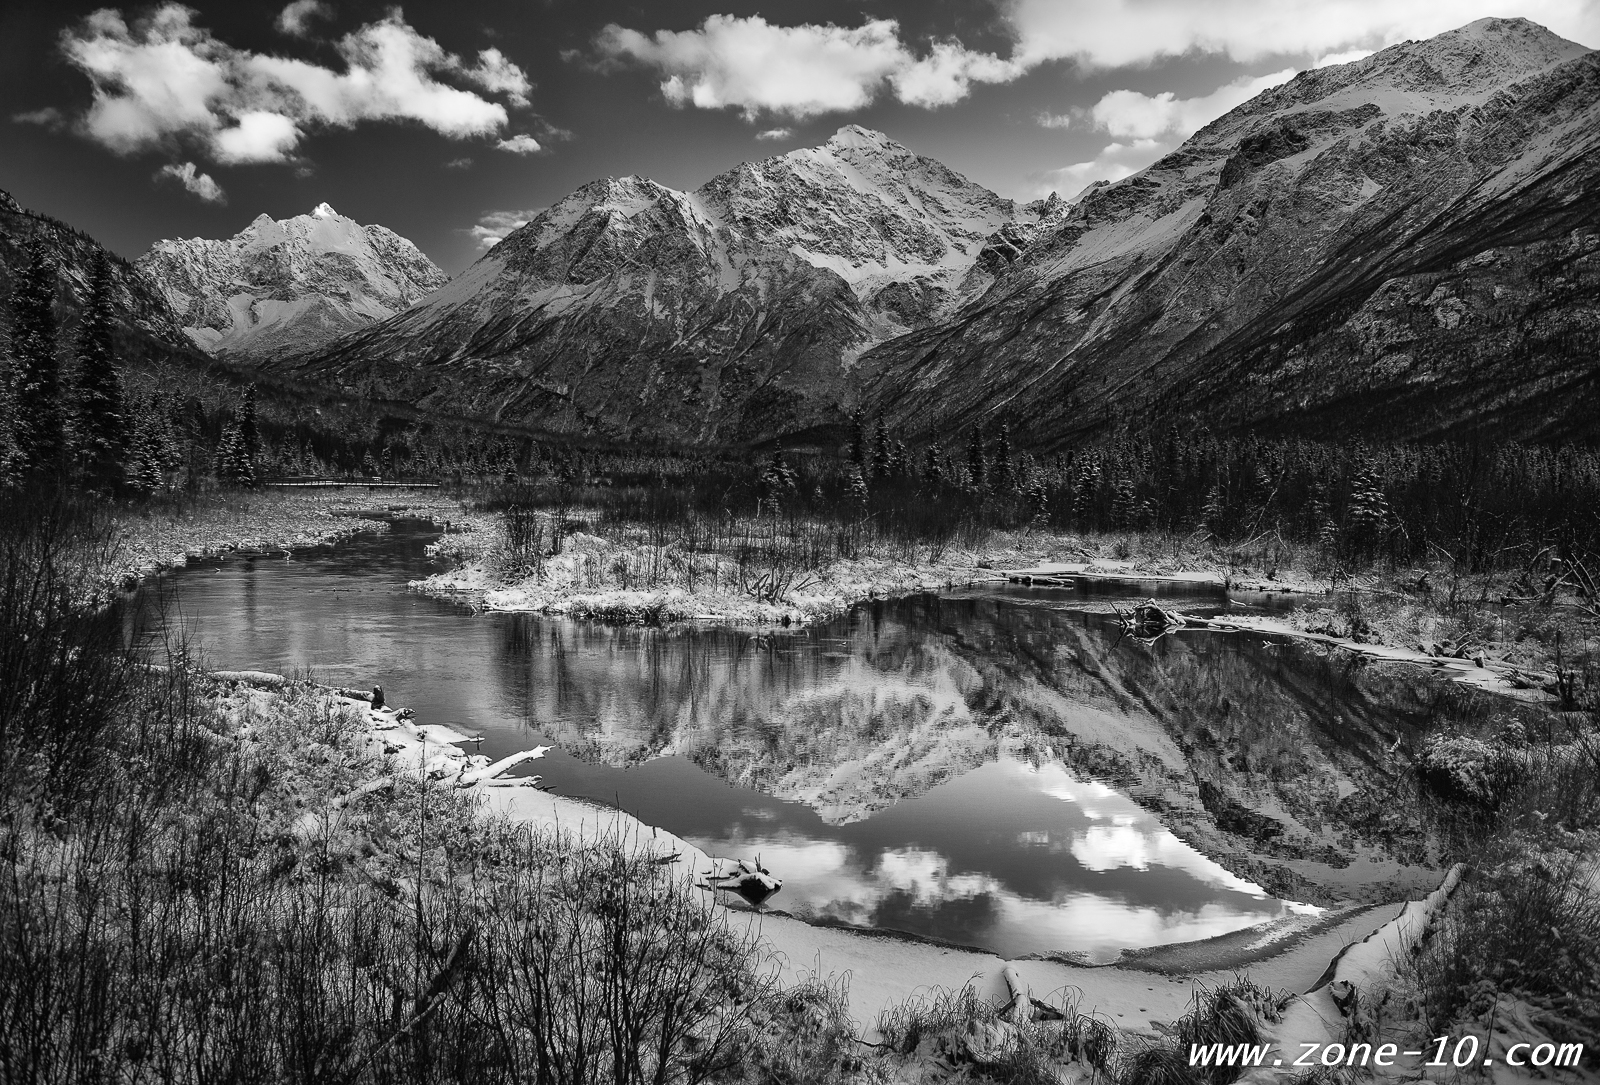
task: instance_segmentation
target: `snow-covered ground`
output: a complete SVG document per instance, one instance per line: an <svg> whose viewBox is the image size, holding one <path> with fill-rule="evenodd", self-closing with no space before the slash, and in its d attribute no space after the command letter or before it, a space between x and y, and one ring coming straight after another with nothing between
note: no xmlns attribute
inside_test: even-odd
<svg viewBox="0 0 1600 1085"><path fill-rule="evenodd" d="M235 552L275 552L336 542L362 532L388 531L384 521L360 517L362 511L405 508L410 516L460 516L458 503L441 499L433 491L384 491L380 497L365 496L360 490L342 489L334 491L294 491L272 490L237 493L198 502L185 510L149 509L117 519L116 538L106 564L105 580L114 584L138 579L197 560Z"/></svg>

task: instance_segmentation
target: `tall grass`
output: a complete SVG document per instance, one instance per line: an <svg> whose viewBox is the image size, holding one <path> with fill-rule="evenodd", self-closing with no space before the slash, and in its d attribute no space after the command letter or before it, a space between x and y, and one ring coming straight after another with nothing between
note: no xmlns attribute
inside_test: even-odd
<svg viewBox="0 0 1600 1085"><path fill-rule="evenodd" d="M6 520L0 551L5 773L0 798L0 1081L334 1082L531 1081L672 1085L740 1075L761 1056L755 1041L782 1043L792 1030L756 943L731 932L719 911L663 864L617 839L584 840L486 818L464 793L413 780L322 817L330 801L385 769L367 753L365 729L320 689L300 682L272 692L237 688L200 672L177 643L161 668L145 667L121 638L120 616L76 595L75 560L96 543L97 521L87 510L41 498L32 515Z"/></svg>

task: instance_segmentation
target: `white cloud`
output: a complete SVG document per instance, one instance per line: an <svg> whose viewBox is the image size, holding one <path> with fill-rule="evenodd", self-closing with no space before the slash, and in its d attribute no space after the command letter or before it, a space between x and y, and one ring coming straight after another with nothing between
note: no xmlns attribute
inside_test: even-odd
<svg viewBox="0 0 1600 1085"><path fill-rule="evenodd" d="M177 180L191 193L208 202L222 203L226 201L225 194L219 185L208 175L199 171L194 162L185 162L180 165L169 164L161 168L156 177L169 177Z"/></svg>
<svg viewBox="0 0 1600 1085"><path fill-rule="evenodd" d="M302 136L294 120L281 114L262 110L241 113L233 127L217 131L212 138L216 159L225 164L235 164L286 161Z"/></svg>
<svg viewBox="0 0 1600 1085"><path fill-rule="evenodd" d="M708 109L737 108L751 121L764 113L803 119L830 112L848 112L867 106L887 84L902 102L927 107L951 104L968 94L971 83L1009 81L1022 71L1010 61L966 50L958 42L940 42L920 60L901 42L896 20L871 19L856 28L809 24L787 27L771 24L760 16L712 15L697 30L681 31L658 30L651 36L611 23L595 39L600 54L611 60L629 60L657 69L665 77L660 88L670 104Z"/></svg>
<svg viewBox="0 0 1600 1085"><path fill-rule="evenodd" d="M1171 149L1172 142L1145 138L1128 143L1114 142L1106 146L1092 159L1047 172L1039 177L1033 193L1041 197L1055 191L1069 200L1094 182L1113 182L1129 176L1157 160Z"/></svg>
<svg viewBox="0 0 1600 1085"><path fill-rule="evenodd" d="M1035 117L1035 121L1039 126L1049 129L1065 129L1071 126L1071 117L1067 114L1053 114L1046 112L1040 112Z"/></svg>
<svg viewBox="0 0 1600 1085"><path fill-rule="evenodd" d="M495 210L482 213L478 223L467 230L476 240L481 251L486 251L496 245L508 235L536 217L538 210Z"/></svg>
<svg viewBox="0 0 1600 1085"><path fill-rule="evenodd" d="M1204 96L1182 99L1171 92L1149 95L1125 89L1106 93L1089 111L1089 121L1114 139L1094 157L1044 174L1035 189L1040 196L1054 190L1070 198L1095 181L1117 182L1158 160L1198 129L1265 90L1285 82L1297 73L1292 68L1266 75L1240 78Z"/></svg>
<svg viewBox="0 0 1600 1085"><path fill-rule="evenodd" d="M435 78L448 73L522 105L531 86L522 70L496 50L484 50L472 67L405 23L398 10L341 38L335 46L344 63L343 72L295 59L235 49L193 24L194 10L169 2L130 26L117 11L102 9L62 36L63 52L93 83L94 101L82 124L87 135L114 151L125 154L178 141L199 147L222 163L284 161L313 126L345 128L367 121L416 121L452 139L499 132L507 122L506 106Z"/></svg>
<svg viewBox="0 0 1600 1085"><path fill-rule="evenodd" d="M1319 55L1361 47L1373 47L1432 36L1486 16L1523 16L1585 44L1600 44L1600 7L1591 0L1386 0L1280 0L1268 5L1255 0L1215 0L1201 5L1190 0L1011 0L1007 15L1017 39L1015 59L1029 65L1060 58L1075 58L1091 66L1107 68L1147 63L1157 58L1194 51L1222 54L1244 62L1272 55Z"/></svg>
<svg viewBox="0 0 1600 1085"><path fill-rule="evenodd" d="M468 156L463 156L449 161L445 163L445 168L450 169L468 169L472 167L473 163L473 159Z"/></svg>
<svg viewBox="0 0 1600 1085"><path fill-rule="evenodd" d="M1374 50L1360 49L1353 49L1348 51L1326 54L1316 59L1312 65L1313 68L1321 68L1358 61L1373 54Z"/></svg>
<svg viewBox="0 0 1600 1085"><path fill-rule="evenodd" d="M903 103L929 108L952 104L967 96L973 83L1007 83L1018 77L1025 69L1013 61L967 50L957 42L942 42L934 45L930 54L907 65L889 77L897 98Z"/></svg>
<svg viewBox="0 0 1600 1085"><path fill-rule="evenodd" d="M793 129L786 127L778 127L761 131L756 134L755 139L765 141L776 141L787 140L793 136Z"/></svg>
<svg viewBox="0 0 1600 1085"><path fill-rule="evenodd" d="M281 33L298 37L305 36L309 31L309 25L312 17L331 18L334 10L321 0L294 0L280 12L274 24Z"/></svg>
<svg viewBox="0 0 1600 1085"><path fill-rule="evenodd" d="M532 85L525 72L502 54L498 48L491 48L480 51L478 64L471 68L461 68L461 75L490 93L503 93L511 103L518 107L528 107Z"/></svg>
<svg viewBox="0 0 1600 1085"><path fill-rule="evenodd" d="M497 148L514 154L523 155L535 153L541 150L541 145L533 136L526 134L518 134L506 139L501 139L496 143Z"/></svg>
<svg viewBox="0 0 1600 1085"><path fill-rule="evenodd" d="M1152 96L1129 90L1113 91L1103 96L1091 109L1090 115L1095 125L1118 140L1149 140L1164 136L1182 139L1265 90L1284 83L1297 73L1291 68L1266 75L1239 79L1203 96L1185 99L1177 98L1173 92L1165 92Z"/></svg>

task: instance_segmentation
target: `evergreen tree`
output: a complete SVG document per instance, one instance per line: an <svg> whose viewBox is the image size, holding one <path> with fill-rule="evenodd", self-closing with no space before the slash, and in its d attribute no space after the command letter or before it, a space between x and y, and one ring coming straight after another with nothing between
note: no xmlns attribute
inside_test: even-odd
<svg viewBox="0 0 1600 1085"><path fill-rule="evenodd" d="M986 479L984 443L982 429L975 425L970 436L967 452L967 465L970 484L975 489L982 488Z"/></svg>
<svg viewBox="0 0 1600 1085"><path fill-rule="evenodd" d="M1213 538L1221 538L1224 534L1226 510L1226 502L1220 484L1211 488L1202 511L1202 519L1203 525Z"/></svg>
<svg viewBox="0 0 1600 1085"><path fill-rule="evenodd" d="M114 355L113 333L112 286L109 261L102 252L94 261L77 340L78 369L75 434L79 458L91 479L104 483L115 481L120 474L127 449L126 423L122 390Z"/></svg>
<svg viewBox="0 0 1600 1085"><path fill-rule="evenodd" d="M867 468L869 438L867 421L863 410L859 409L852 414L852 438L850 455L851 463L860 471L864 473Z"/></svg>
<svg viewBox="0 0 1600 1085"><path fill-rule="evenodd" d="M56 325L53 312L56 276L54 267L42 242L36 241L29 245L27 261L15 277L11 296L12 318L11 355L15 385L14 402L17 447L24 469L45 472L61 468L66 451L59 362L56 356Z"/></svg>
<svg viewBox="0 0 1600 1085"><path fill-rule="evenodd" d="M1112 507L1111 511L1113 526L1118 529L1124 529L1136 526L1138 505L1134 483L1129 478L1119 478L1112 485Z"/></svg>
<svg viewBox="0 0 1600 1085"><path fill-rule="evenodd" d="M867 482L862 472L855 465L851 465L848 475L848 488L853 502L857 505L859 510L864 512L868 503L869 491Z"/></svg>
<svg viewBox="0 0 1600 1085"><path fill-rule="evenodd" d="M226 484L245 486L253 486L255 479L254 465L247 453L242 432L237 421L230 421L224 426L217 450L215 462L215 473L218 480Z"/></svg>
<svg viewBox="0 0 1600 1085"><path fill-rule="evenodd" d="M922 472L923 479L936 488L943 484L944 478L944 471L942 463L943 453L939 444L935 443L926 450Z"/></svg>
<svg viewBox="0 0 1600 1085"><path fill-rule="evenodd" d="M1369 550L1379 545L1386 535L1391 517L1391 511L1375 466L1369 462L1357 471L1352 481L1351 495L1346 517L1349 537L1355 546Z"/></svg>
<svg viewBox="0 0 1600 1085"><path fill-rule="evenodd" d="M886 424L880 411L876 419L876 431L873 444L872 465L872 472L875 477L884 477L891 472L891 442Z"/></svg>
<svg viewBox="0 0 1600 1085"><path fill-rule="evenodd" d="M253 465L259 461L261 450L256 398L256 387L253 383L245 387L238 416L240 430L244 452Z"/></svg>
<svg viewBox="0 0 1600 1085"><path fill-rule="evenodd" d="M1008 423L1002 422L997 435L991 472L996 489L1003 492L1011 489L1013 480L1009 427Z"/></svg>

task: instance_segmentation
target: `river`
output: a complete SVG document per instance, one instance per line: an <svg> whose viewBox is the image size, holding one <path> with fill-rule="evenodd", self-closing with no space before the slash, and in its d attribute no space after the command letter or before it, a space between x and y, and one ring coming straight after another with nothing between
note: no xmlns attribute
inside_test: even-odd
<svg viewBox="0 0 1600 1085"><path fill-rule="evenodd" d="M888 929L1016 956L1036 952L1106 962L1126 949L1215 936L1321 905L1391 894L1434 878L1426 833L1395 811L1407 794L1384 751L1413 737L1445 711L1433 686L1249 637L1197 633L1146 645L1123 638L1111 619L1075 591L999 588L864 604L839 620L801 630L656 629L474 611L409 591L407 584L433 570L423 550L438 532L423 522L395 520L392 531L292 555L203 561L165 576L146 593L144 636L183 629L211 668L278 671L361 688L382 684L389 702L482 740L472 748L494 756L546 741L556 748L532 767L561 794L616 805L717 855L758 858L786 883L772 905L809 920Z"/></svg>

